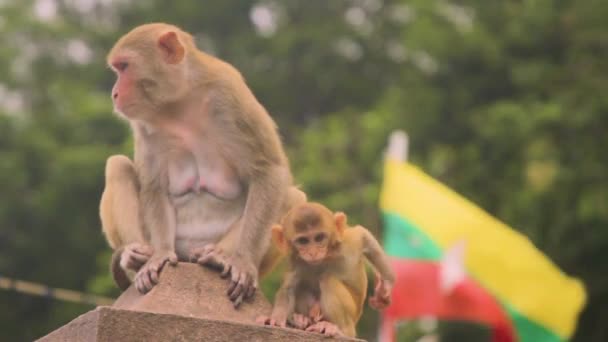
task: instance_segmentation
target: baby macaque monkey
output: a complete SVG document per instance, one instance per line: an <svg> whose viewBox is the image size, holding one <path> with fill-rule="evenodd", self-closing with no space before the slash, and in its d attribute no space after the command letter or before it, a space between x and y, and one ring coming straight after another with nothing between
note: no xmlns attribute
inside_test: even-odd
<svg viewBox="0 0 608 342"><path fill-rule="evenodd" d="M350 337L356 337L356 325L361 315L367 289L367 278L364 259L368 259L375 269L377 279L374 293L369 302L372 307L380 311L389 305L394 276L386 256L378 242L370 232L362 226L348 227L346 214L340 212L334 213L319 203L304 203L293 208L283 218L280 225L274 225L272 229L273 239L280 248L289 255L289 265L282 284L275 297L274 307L271 316L258 318L259 323L284 327L288 325L297 328L332 336L344 335Z"/></svg>

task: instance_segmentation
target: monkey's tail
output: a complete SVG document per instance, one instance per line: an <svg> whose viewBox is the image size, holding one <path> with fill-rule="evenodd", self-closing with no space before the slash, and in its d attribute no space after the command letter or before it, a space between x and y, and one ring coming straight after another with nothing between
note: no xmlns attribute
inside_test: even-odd
<svg viewBox="0 0 608 342"><path fill-rule="evenodd" d="M110 265L110 270L115 283L124 292L132 283L125 271L124 271L120 265L120 261L123 250L123 247L120 247L113 253Z"/></svg>

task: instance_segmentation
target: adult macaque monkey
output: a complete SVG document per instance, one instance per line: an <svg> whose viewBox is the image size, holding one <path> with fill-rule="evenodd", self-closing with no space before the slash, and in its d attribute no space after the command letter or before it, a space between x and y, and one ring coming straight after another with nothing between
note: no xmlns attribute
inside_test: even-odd
<svg viewBox="0 0 608 342"><path fill-rule="evenodd" d="M305 200L305 195L292 185L291 172L274 122L249 89L239 72L229 64L198 50L191 35L172 25L156 23L139 26L121 38L110 51L106 61L118 77L112 91L114 110L129 121L134 135L134 162L123 156L111 156L106 163L106 187L102 196L100 211L104 231L111 247L116 250L112 263L114 276L120 286L130 285L125 270L135 271L134 284L141 293L149 291L158 281L158 275L165 264L191 260L219 268L224 276L231 276L228 294L237 307L242 300L253 295L258 284L258 276L272 267L278 253L270 249L270 228L291 206Z"/></svg>
<svg viewBox="0 0 608 342"><path fill-rule="evenodd" d="M282 284L275 297L274 307L271 316L257 318L260 323L285 327L288 323L294 327L330 335L345 335L351 337L356 336L356 325L361 315L367 289L367 279L364 260L366 259L374 266L377 278L374 295L368 300L371 306L379 310L389 306L394 274L380 245L370 232L362 226L347 228L346 215L339 212L335 214L319 203L306 203L293 208L282 220L280 225L274 225L272 231L274 240L283 250L288 252L290 263Z"/></svg>

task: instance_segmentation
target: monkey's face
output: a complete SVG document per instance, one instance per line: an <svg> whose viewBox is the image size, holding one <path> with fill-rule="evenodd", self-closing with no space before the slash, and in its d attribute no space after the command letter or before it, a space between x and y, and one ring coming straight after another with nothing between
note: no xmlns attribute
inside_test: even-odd
<svg viewBox="0 0 608 342"><path fill-rule="evenodd" d="M137 118L138 108L139 107L137 99L142 97L135 85L137 84L137 76L134 70L135 69L134 58L129 58L125 56L119 56L111 61L111 68L115 71L117 79L112 89L112 99L115 112L129 118L133 119Z"/></svg>
<svg viewBox="0 0 608 342"><path fill-rule="evenodd" d="M329 239L328 234L323 231L314 230L306 233L296 235L292 241L292 245L295 249L302 260L312 265L320 264L325 260L328 255Z"/></svg>
<svg viewBox="0 0 608 342"><path fill-rule="evenodd" d="M119 40L108 55L107 63L117 76L111 95L114 106L114 111L130 119L150 120L163 111L162 106L179 101L189 87L184 59L185 55L185 48L181 43L176 32L153 26L146 28L139 28L129 33Z"/></svg>

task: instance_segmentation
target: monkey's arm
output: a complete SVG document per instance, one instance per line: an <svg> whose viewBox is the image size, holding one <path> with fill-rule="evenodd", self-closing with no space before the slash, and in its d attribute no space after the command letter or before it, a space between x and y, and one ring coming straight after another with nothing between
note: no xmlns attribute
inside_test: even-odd
<svg viewBox="0 0 608 342"><path fill-rule="evenodd" d="M158 189L152 191L148 191L142 194L141 198L146 199L142 201L143 221L150 233L150 242L154 251L150 258L137 273L135 279L135 287L142 293L148 292L152 287L158 283L159 273L167 262L175 266L178 261L175 251L175 234L176 228L175 213L174 209L169 200L168 196Z"/></svg>
<svg viewBox="0 0 608 342"><path fill-rule="evenodd" d="M165 253L170 252L175 253L175 244L176 222L175 211L167 195L159 190L150 192L142 197L148 199L143 202L144 219L144 223L150 232L150 243L157 253Z"/></svg>
<svg viewBox="0 0 608 342"><path fill-rule="evenodd" d="M385 308L390 304L392 288L395 281L395 275L381 246L372 234L366 229L360 226L355 227L355 228L361 236L362 248L363 253L375 269L376 273L376 283L373 296L369 300L369 304L375 309L380 310Z"/></svg>
<svg viewBox="0 0 608 342"><path fill-rule="evenodd" d="M110 265L111 273L118 287L124 290L130 285L132 276L127 271L138 271L151 255L151 249L146 243L144 236L144 230L140 220L140 207L138 193L139 183L133 163L128 157L121 155L115 155L107 158L105 173L105 186L100 203L100 217L104 234L109 244L114 251Z"/></svg>
<svg viewBox="0 0 608 342"><path fill-rule="evenodd" d="M358 230L362 240L362 252L383 279L393 283L395 279L394 273L389 263L386 255L382 248L376 239L368 230L360 226L353 228Z"/></svg>
<svg viewBox="0 0 608 342"><path fill-rule="evenodd" d="M297 283L297 276L294 271L291 271L286 273L280 288L276 293L272 313L270 317L262 317L259 321L265 324L278 326L282 327L286 327L290 315L293 314L295 309L296 295L295 291Z"/></svg>
<svg viewBox="0 0 608 342"><path fill-rule="evenodd" d="M233 291L229 294L231 298L235 298L238 304L238 297L248 298L253 295L258 286L258 272L257 268L269 247L270 239L270 227L275 221L287 193L289 182L288 170L279 164L275 166L269 166L264 174L261 173L251 178L249 185L246 203L241 224L240 231L230 263L232 268L231 273Z"/></svg>

